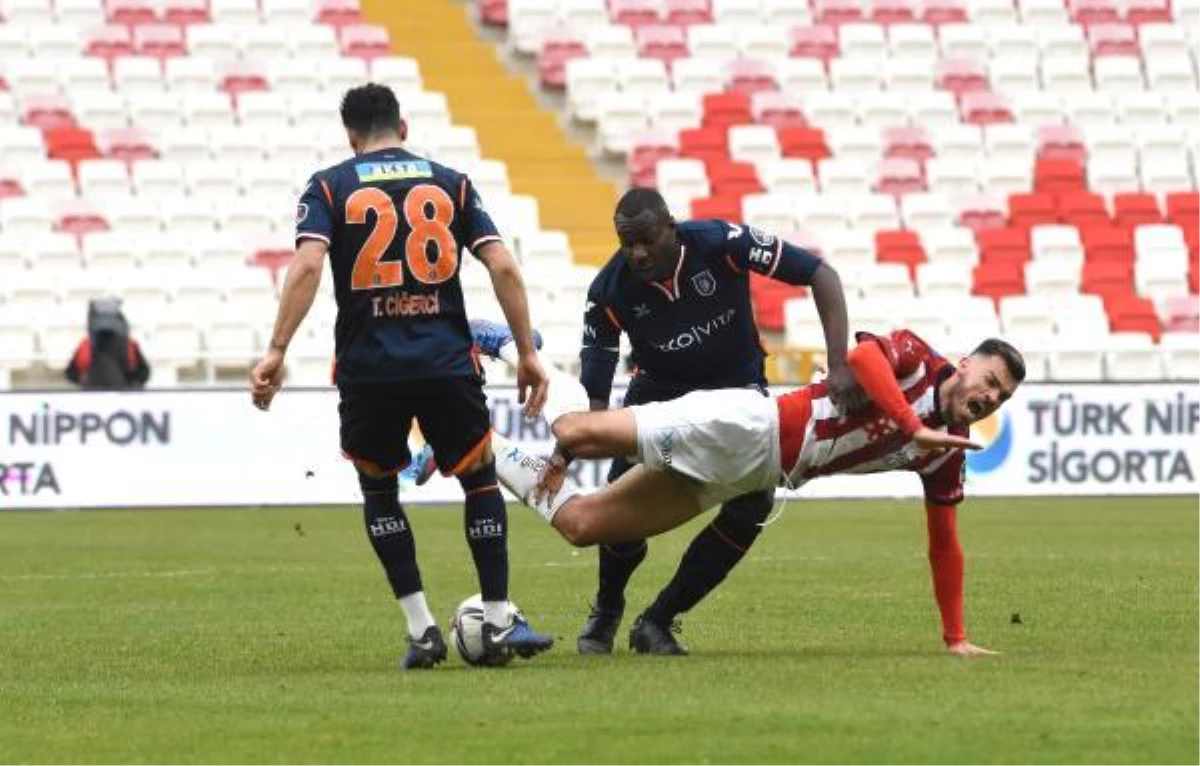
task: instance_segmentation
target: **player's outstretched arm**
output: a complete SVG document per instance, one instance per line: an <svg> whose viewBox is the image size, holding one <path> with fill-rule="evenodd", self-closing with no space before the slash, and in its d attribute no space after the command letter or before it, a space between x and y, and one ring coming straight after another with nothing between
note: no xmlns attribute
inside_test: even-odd
<svg viewBox="0 0 1200 766"><path fill-rule="evenodd" d="M519 355L517 370L518 396L521 403L525 404L525 413L531 417L539 415L545 403L548 386L548 378L539 361L534 343L526 290L519 266L506 246L501 241L492 241L483 245L476 251L476 255L488 270L496 297L504 313Z"/></svg>
<svg viewBox="0 0 1200 766"><path fill-rule="evenodd" d="M326 242L312 238L301 239L294 258L289 266L280 298L275 324L267 352L251 373L251 389L253 403L259 408L265 410L269 408L271 401L281 386L284 358L288 347L297 330L313 304L320 282L322 270L328 247Z"/></svg>
<svg viewBox="0 0 1200 766"><path fill-rule="evenodd" d="M928 550L934 593L942 621L944 643L949 653L958 656L976 656L993 655L997 653L974 645L967 640L964 617L964 556L957 533L956 508L951 505L944 505L926 501L928 540Z"/></svg>

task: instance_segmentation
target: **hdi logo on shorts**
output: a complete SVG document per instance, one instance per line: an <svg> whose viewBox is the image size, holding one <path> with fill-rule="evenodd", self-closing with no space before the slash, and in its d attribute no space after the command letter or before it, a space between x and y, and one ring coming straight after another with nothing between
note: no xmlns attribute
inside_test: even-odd
<svg viewBox="0 0 1200 766"><path fill-rule="evenodd" d="M395 517L380 517L369 525L369 531L371 536L375 538L383 537L389 535L402 533L407 531L407 524L403 519L399 519Z"/></svg>
<svg viewBox="0 0 1200 766"><path fill-rule="evenodd" d="M672 464L673 441L675 433L674 431L668 431L658 435L658 449L662 457L663 462L669 466Z"/></svg>

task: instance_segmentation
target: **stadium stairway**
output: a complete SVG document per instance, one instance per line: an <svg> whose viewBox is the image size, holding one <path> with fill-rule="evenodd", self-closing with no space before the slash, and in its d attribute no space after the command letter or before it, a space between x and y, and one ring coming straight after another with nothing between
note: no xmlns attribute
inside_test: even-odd
<svg viewBox="0 0 1200 766"><path fill-rule="evenodd" d="M600 265L611 255L614 246L609 222L618 191L613 184L600 178L582 147L571 143L552 112L541 107L523 79L507 71L499 59L495 47L478 36L467 15L468 8L452 0L422 0L418 2L396 2L392 0L362 0L363 17L388 28L395 53L417 59L427 88L445 93L455 122L475 128L484 156L506 162L514 192L534 196L538 201L542 229L559 229L568 235L576 263Z"/></svg>

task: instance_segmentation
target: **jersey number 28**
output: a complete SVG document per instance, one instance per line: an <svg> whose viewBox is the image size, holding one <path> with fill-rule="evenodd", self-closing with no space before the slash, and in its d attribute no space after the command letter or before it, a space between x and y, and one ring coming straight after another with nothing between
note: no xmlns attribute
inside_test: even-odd
<svg viewBox="0 0 1200 766"><path fill-rule="evenodd" d="M458 245L450 229L454 214L453 201L443 188L430 184L421 184L410 189L404 197L402 210L409 232L405 238L403 259L382 260L396 237L399 221L397 209L391 195L378 188L365 186L352 193L346 201L345 219L349 224L366 224L368 211L374 211L376 215L375 225L355 258L351 280L352 290L366 290L404 285L404 264L416 280L426 284L438 284L454 277L458 263ZM434 244L431 255L429 242Z"/></svg>

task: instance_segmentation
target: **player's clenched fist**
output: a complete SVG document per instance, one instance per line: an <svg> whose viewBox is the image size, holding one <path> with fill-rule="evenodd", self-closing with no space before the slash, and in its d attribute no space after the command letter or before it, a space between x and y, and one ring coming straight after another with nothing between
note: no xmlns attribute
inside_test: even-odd
<svg viewBox="0 0 1200 766"><path fill-rule="evenodd" d="M282 352L276 349L270 349L260 362L256 364L251 373L251 390L253 405L262 410L267 410L274 396L281 386L284 356Z"/></svg>

